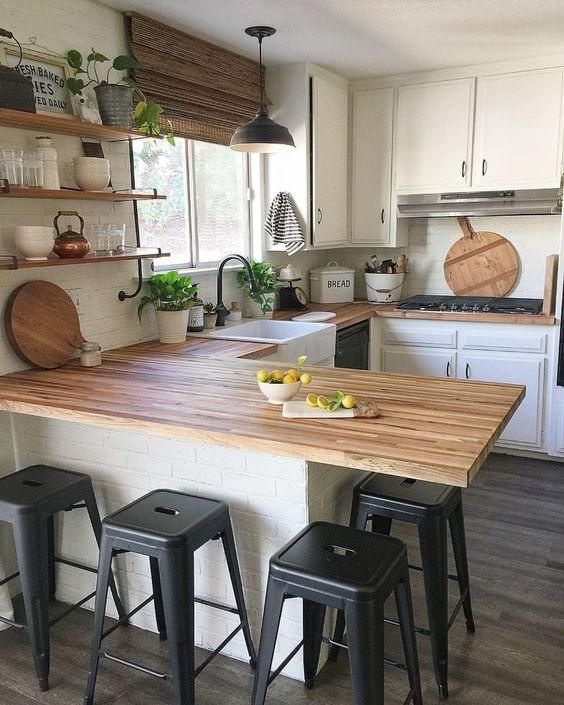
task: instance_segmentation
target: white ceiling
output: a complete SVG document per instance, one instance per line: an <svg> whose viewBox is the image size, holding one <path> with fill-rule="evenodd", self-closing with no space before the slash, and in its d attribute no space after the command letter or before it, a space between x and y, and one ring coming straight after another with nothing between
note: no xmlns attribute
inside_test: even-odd
<svg viewBox="0 0 564 705"><path fill-rule="evenodd" d="M193 34L215 42L251 57L256 56L256 44L242 32L247 25L268 24L276 27L279 33L264 42L265 64L272 64L296 61L312 61L352 79L523 58L564 52L564 0L158 0L101 0L106 4L121 10L135 10Z"/></svg>

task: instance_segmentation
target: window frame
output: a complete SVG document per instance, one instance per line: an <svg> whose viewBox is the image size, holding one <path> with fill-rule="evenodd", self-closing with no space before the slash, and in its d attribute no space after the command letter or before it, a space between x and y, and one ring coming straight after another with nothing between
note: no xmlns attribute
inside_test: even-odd
<svg viewBox="0 0 564 705"><path fill-rule="evenodd" d="M186 178L187 191L185 197L188 227L187 239L190 261L173 263L167 262L167 258L153 261L153 272L160 273L173 270L198 272L217 269L221 260L207 261L200 261L197 220L196 181L195 172L195 140L184 138L184 166ZM242 192L244 211L244 251L239 253L248 258L252 256L252 204L251 163L249 154L243 153L241 163L243 188ZM142 233L140 232L140 240L142 240Z"/></svg>

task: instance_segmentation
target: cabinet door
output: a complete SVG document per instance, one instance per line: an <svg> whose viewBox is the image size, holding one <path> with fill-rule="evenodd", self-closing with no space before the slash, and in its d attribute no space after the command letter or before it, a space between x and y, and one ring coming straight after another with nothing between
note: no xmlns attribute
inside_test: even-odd
<svg viewBox="0 0 564 705"><path fill-rule="evenodd" d="M311 80L312 140L312 229L314 246L327 247L344 244L347 240L347 180L348 158L347 136L348 130L348 92L346 86L318 76L313 76Z"/></svg>
<svg viewBox="0 0 564 705"><path fill-rule="evenodd" d="M379 245L390 245L392 153L393 88L384 88L376 90L356 92L353 96L352 163L352 242Z"/></svg>
<svg viewBox="0 0 564 705"><path fill-rule="evenodd" d="M447 351L416 348L412 348L405 346L383 346L382 351L382 371L397 374L412 374L436 377L456 377L456 353Z"/></svg>
<svg viewBox="0 0 564 705"><path fill-rule="evenodd" d="M470 354L461 353L459 371L459 377L473 380L526 385L526 396L499 440L508 445L512 445L541 448L542 444L542 435L544 396L545 357L533 355L513 355L477 352Z"/></svg>
<svg viewBox="0 0 564 705"><path fill-rule="evenodd" d="M561 110L562 106L562 80L563 74L561 70L547 70L492 76L478 79L476 110L476 135L472 186L501 188L524 187L545 187L558 186L560 177L562 138Z"/></svg>
<svg viewBox="0 0 564 705"><path fill-rule="evenodd" d="M472 132L474 93L474 78L399 87L398 95L396 174L397 191L405 193L419 193L461 189L470 185Z"/></svg>

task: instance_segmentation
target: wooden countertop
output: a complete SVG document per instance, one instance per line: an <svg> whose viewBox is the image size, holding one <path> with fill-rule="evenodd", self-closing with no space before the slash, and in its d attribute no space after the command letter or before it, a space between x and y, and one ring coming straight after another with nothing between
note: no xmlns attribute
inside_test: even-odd
<svg viewBox="0 0 564 705"><path fill-rule="evenodd" d="M185 342L173 344L164 344L156 340L146 342L110 351L113 356L122 354L124 359L146 358L147 354L158 356L172 356L176 359L184 359L196 356L209 358L228 359L238 358L243 359L258 359L277 352L278 348L277 344L248 342L200 337L188 337ZM110 353L104 352L104 359Z"/></svg>
<svg viewBox="0 0 564 705"><path fill-rule="evenodd" d="M354 303L336 304L308 304L308 311L328 311L335 312L338 316L326 322L336 324L338 329L343 328L373 317L396 318L431 320L444 320L462 322L480 322L528 325L554 325L556 321L555 316L535 315L520 315L485 313L428 312L422 311L401 311L395 310L395 304L370 304L365 301L355 301ZM276 311L273 317L279 320L288 320L300 313L296 311Z"/></svg>
<svg viewBox="0 0 564 705"><path fill-rule="evenodd" d="M256 372L264 363L246 360L218 360L193 354L177 355L169 345L164 352L155 343L105 352L103 366L85 369L74 362L55 370L30 370L0 377L0 409L8 411L114 428L170 435L197 443L205 443L290 457L466 487L480 467L525 394L525 387L316 367L310 368L314 379L307 391L331 395L338 389L378 402L382 415L375 419L283 419L280 407L267 404L254 381Z"/></svg>

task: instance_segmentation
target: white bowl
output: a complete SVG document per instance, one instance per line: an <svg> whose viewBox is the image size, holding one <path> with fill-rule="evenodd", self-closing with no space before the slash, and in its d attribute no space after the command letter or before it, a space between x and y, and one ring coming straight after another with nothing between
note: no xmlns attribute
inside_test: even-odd
<svg viewBox="0 0 564 705"><path fill-rule="evenodd" d="M100 191L106 188L110 180L110 163L107 159L91 157L75 157L73 161L74 163L74 179L81 190Z"/></svg>
<svg viewBox="0 0 564 705"><path fill-rule="evenodd" d="M53 239L54 235L53 227L39 226L14 226L14 239L19 240L32 241Z"/></svg>
<svg viewBox="0 0 564 705"><path fill-rule="evenodd" d="M50 240L40 241L20 241L15 238L15 244L18 250L23 254L25 259L30 260L46 260L53 250L54 244L54 239L52 236Z"/></svg>
<svg viewBox="0 0 564 705"><path fill-rule="evenodd" d="M299 381L294 383L286 384L282 383L278 384L274 384L267 382L257 382L260 390L267 399L269 403L273 404L280 405L287 401L291 400L299 391L301 387L301 382Z"/></svg>

